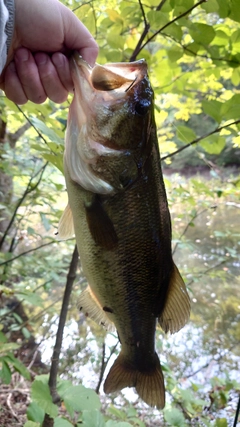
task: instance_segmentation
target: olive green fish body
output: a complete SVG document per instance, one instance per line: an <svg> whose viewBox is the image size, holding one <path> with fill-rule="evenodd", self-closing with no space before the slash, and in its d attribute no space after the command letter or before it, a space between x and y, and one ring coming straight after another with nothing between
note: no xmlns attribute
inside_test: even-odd
<svg viewBox="0 0 240 427"><path fill-rule="evenodd" d="M104 389L107 393L119 390L127 386L135 388L141 398L150 405L162 408L165 402L164 381L158 356L155 351L155 334L157 319L165 331L176 332L185 324L189 316L190 305L185 286L177 269L172 260L171 241L171 224L164 184L162 176L153 110L153 94L146 73L146 67L142 61L131 64L123 64L123 72L119 75L115 72L115 68L104 68L97 73L92 72L91 91L94 97L95 104L78 99L79 94L75 93L75 103L70 111L65 156L65 174L70 207L65 214L59 228L60 236L65 223L71 223L72 216L77 243L83 270L90 287L81 294L80 301L80 310L108 328L115 324L121 344L121 352L111 368L104 385ZM86 73L86 65L80 59L81 76L83 80ZM82 101L89 105L81 112L77 109ZM90 89L88 85L81 88L81 96ZM76 93L78 81L75 74L75 87Z"/></svg>

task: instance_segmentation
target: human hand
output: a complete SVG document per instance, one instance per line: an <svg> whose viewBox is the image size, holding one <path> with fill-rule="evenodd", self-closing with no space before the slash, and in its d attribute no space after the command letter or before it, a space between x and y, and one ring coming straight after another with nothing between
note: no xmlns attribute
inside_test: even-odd
<svg viewBox="0 0 240 427"><path fill-rule="evenodd" d="M70 72L68 57L73 50L78 50L81 55L87 62L93 65L97 57L98 49L96 42L86 28L70 10L57 0L15 0L15 27L11 46L8 54L7 63L0 78L0 86L5 92L9 99L19 104L23 104L30 100L36 103L42 103L48 98L57 103L63 102L73 88L73 84Z"/></svg>

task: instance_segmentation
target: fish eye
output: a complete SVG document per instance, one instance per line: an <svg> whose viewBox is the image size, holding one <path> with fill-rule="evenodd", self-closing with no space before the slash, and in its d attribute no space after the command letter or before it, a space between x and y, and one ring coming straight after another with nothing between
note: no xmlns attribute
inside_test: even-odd
<svg viewBox="0 0 240 427"><path fill-rule="evenodd" d="M140 101L138 101L135 105L135 112L139 115L143 116L146 115L149 110L149 108L150 104L148 100L144 99Z"/></svg>

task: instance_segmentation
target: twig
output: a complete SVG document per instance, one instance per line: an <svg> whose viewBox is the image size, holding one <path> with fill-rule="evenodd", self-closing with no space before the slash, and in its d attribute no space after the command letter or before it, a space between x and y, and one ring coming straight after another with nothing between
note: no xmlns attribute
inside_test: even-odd
<svg viewBox="0 0 240 427"><path fill-rule="evenodd" d="M76 276L77 267L78 263L78 252L76 244L73 252L68 274L67 279L62 305L61 311L59 319L58 327L55 344L52 357L52 361L50 371L49 382L48 382L53 402L55 403L59 403L61 399L57 392L57 377L59 361L60 354L62 345L63 333L67 315L69 302L73 284ZM47 427L53 424L53 420L46 413L43 423L43 427Z"/></svg>
<svg viewBox="0 0 240 427"><path fill-rule="evenodd" d="M113 346L107 359L105 361L105 342L103 343L102 360L101 369L98 383L96 389L95 388L96 393L99 393L99 391L103 378L105 370L106 367L117 346L119 342L119 339L116 344Z"/></svg>
<svg viewBox="0 0 240 427"><path fill-rule="evenodd" d="M196 218L204 213L210 209L208 208L205 209L200 212L197 212L192 216L190 220L185 227L183 231L178 240L180 241L182 238L186 233L190 225ZM175 253L177 248L179 244L179 242L177 242L172 252L173 254Z"/></svg>
<svg viewBox="0 0 240 427"><path fill-rule="evenodd" d="M18 420L18 416L17 415L14 411L11 404L12 392L10 392L8 396L6 401L8 406L10 410L12 415L13 415L14 418Z"/></svg>
<svg viewBox="0 0 240 427"><path fill-rule="evenodd" d="M99 380L97 386L95 390L97 394L99 394L99 390L101 385L104 373L106 367L105 356L105 351L106 347L105 342L104 340L102 347L102 355L101 366Z"/></svg>
<svg viewBox="0 0 240 427"><path fill-rule="evenodd" d="M226 125L224 125L220 127L218 127L214 130L204 135L199 137L182 147L181 147L175 151L174 152L162 157L161 160L162 161L172 157L180 152L193 145L196 144L205 138L209 136L219 132L223 129L227 128L233 125L238 124L240 123L240 119L237 120Z"/></svg>
<svg viewBox="0 0 240 427"><path fill-rule="evenodd" d="M239 398L237 407L235 416L234 420L233 427L237 427L238 419L238 417L240 413L240 395L239 393Z"/></svg>
<svg viewBox="0 0 240 427"><path fill-rule="evenodd" d="M18 255L12 258L1 263L0 262L0 267L2 266L10 263L21 257L30 253L38 250L51 244L56 243L56 240L52 240L52 241L43 244L35 248L33 248L21 253Z"/></svg>
<svg viewBox="0 0 240 427"><path fill-rule="evenodd" d="M166 1L167 0L161 0L161 1L158 6L157 5L156 11L160 11L164 5Z"/></svg>
<svg viewBox="0 0 240 427"><path fill-rule="evenodd" d="M28 183L27 187L22 196L19 200L15 208L11 219L6 229L0 242L0 249L1 249L5 240L12 225L14 221L18 210L25 198L25 197L36 189L41 181L43 174L48 164L48 162L46 162L42 168L33 176L30 179ZM38 180L35 185L32 185L32 183L33 179L40 173L40 178L39 176Z"/></svg>

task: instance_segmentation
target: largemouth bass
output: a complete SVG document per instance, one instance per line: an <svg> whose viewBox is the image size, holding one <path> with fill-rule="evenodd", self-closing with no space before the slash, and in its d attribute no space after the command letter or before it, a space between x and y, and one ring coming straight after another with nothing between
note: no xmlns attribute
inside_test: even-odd
<svg viewBox="0 0 240 427"><path fill-rule="evenodd" d="M74 97L69 113L64 160L64 167L69 203L59 225L59 237L66 238L75 233L83 271L90 286L80 295L80 310L108 329L115 325L121 345L121 351L110 370L104 384L104 390L107 394L128 387L134 387L141 398L149 405L163 408L165 403L165 393L164 380L158 355L155 350L155 333L157 321L165 332L173 333L181 329L188 320L190 312L190 301L184 282L172 259L171 240L171 222L161 168L154 116L153 93L147 74L147 66L144 60L128 63L115 63L91 68L76 52L70 62L75 89Z"/></svg>

